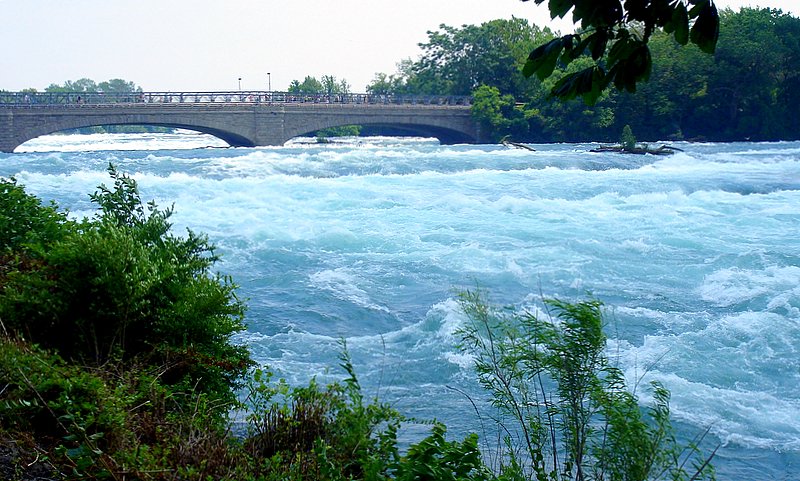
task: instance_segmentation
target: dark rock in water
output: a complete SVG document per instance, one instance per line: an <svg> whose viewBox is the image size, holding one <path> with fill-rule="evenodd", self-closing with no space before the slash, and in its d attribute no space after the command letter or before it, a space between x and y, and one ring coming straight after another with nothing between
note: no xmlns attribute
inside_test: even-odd
<svg viewBox="0 0 800 481"><path fill-rule="evenodd" d="M660 155L669 155L673 154L677 151L681 151L681 149L669 146L663 145L657 148L651 148L648 146L629 148L623 146L617 145L615 146L603 146L590 150L590 152L616 152L626 154L637 154L641 155L645 154Z"/></svg>
<svg viewBox="0 0 800 481"><path fill-rule="evenodd" d="M519 143L506 140L502 140L501 143L506 146L509 147L514 147L520 149L528 150L531 151L535 151L535 149L527 145L526 145Z"/></svg>

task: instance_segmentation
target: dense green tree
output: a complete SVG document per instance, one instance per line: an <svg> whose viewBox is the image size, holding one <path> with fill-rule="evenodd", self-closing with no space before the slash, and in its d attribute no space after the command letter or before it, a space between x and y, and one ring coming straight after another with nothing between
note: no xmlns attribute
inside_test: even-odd
<svg viewBox="0 0 800 481"><path fill-rule="evenodd" d="M313 76L306 76L303 82L294 79L289 85L288 92L296 94L324 94L328 95L341 94L349 94L352 88L346 79L338 79L332 75L324 75L320 80Z"/></svg>
<svg viewBox="0 0 800 481"><path fill-rule="evenodd" d="M133 92L140 92L142 91L141 87L136 86L134 82L121 79L112 79L107 81L101 82L98 85L98 90L104 92L124 93Z"/></svg>
<svg viewBox="0 0 800 481"><path fill-rule="evenodd" d="M726 10L721 13L721 37L714 56L706 55L694 46L681 47L667 35L655 33L650 43L654 61L650 82L641 85L635 94L624 93L612 95L612 103L617 119L613 130L619 130L626 123L636 126L641 137L651 139L682 138L701 138L711 140L761 140L796 139L800 134L797 112L790 100L800 98L798 83L797 47L800 36L800 20L775 10L745 8L737 12Z"/></svg>
<svg viewBox="0 0 800 481"><path fill-rule="evenodd" d="M529 129L530 133L529 140L536 141L547 141L572 142L590 140L610 140L608 127L613 124L615 117L613 109L609 107L609 94L604 91L599 102L592 106L588 105L579 99L563 100L554 99L548 92L565 76L584 67L591 60L583 58L575 60L565 71L560 69L551 76L542 81L534 80L537 88L529 92L525 107L526 115L530 123Z"/></svg>
<svg viewBox="0 0 800 481"><path fill-rule="evenodd" d="M794 31L780 32L777 28L779 21L785 26L791 25L779 10L745 8L737 13L729 10L724 11L721 29L721 39L714 58L716 68L709 75L709 117L722 119L721 128L702 131L703 136L711 137L718 132L722 140L749 138L756 140L772 140L778 138L778 131L782 130L780 115L787 113L786 106L778 104L778 92L790 92L781 85L787 78L797 74L799 67L791 61L797 58L797 42L800 37L800 22L796 18Z"/></svg>
<svg viewBox="0 0 800 481"><path fill-rule="evenodd" d="M298 94L317 94L323 92L323 85L319 80L312 76L306 76L302 83L298 80L294 80L289 84L288 92Z"/></svg>
<svg viewBox="0 0 800 481"><path fill-rule="evenodd" d="M650 81L639 86L636 93L612 93L607 104L614 109L616 120L612 130L619 131L627 124L636 125L640 135L650 140L663 139L680 139L698 135L690 124L708 93L708 74L715 68L713 57L703 53L693 46L681 46L670 37L661 33L655 33L651 39L650 46L654 60L653 71Z"/></svg>
<svg viewBox="0 0 800 481"><path fill-rule="evenodd" d="M75 81L66 80L62 86L54 83L45 88L45 92L54 93L61 93L65 92L74 93L135 93L142 92L142 88L136 85L134 82L121 79L112 79L98 83L91 79L87 78L82 78ZM123 125L108 125L106 126L97 126L78 129L73 132L86 134L97 133L129 133L152 132L167 132L171 130L163 127Z"/></svg>
<svg viewBox="0 0 800 481"><path fill-rule="evenodd" d="M82 78L75 81L65 81L63 85L53 84L49 85L44 92L75 92L94 93L98 92L113 93L125 93L142 92L142 88L136 85L134 82L121 79L112 79L98 83L91 79L86 78Z"/></svg>
<svg viewBox="0 0 800 481"><path fill-rule="evenodd" d="M549 29L530 25L525 19L513 18L509 20L494 20L478 25L466 25L459 28L443 25L436 31L428 31L428 42L420 44L422 55L417 61L407 65L405 71L401 71L408 89L421 94L468 95L480 85L490 85L498 88L501 94L515 94L525 88L526 81L521 74L526 52L536 44L554 37Z"/></svg>
<svg viewBox="0 0 800 481"><path fill-rule="evenodd" d="M97 85L95 81L87 78L82 78L75 81L71 81L69 80L65 81L63 85L59 85L54 83L45 88L45 92L97 92Z"/></svg>
<svg viewBox="0 0 800 481"><path fill-rule="evenodd" d="M483 85L474 90L472 106L473 117L490 133L492 140L496 142L506 137L518 139L527 137L528 123L524 116L523 110L516 107L514 97L509 94L501 95L498 88Z"/></svg>
<svg viewBox="0 0 800 481"><path fill-rule="evenodd" d="M312 76L306 76L302 83L297 80L293 80L288 88L288 92L294 94L304 94L334 96L340 96L349 94L351 90L351 86L346 79L338 79L332 75L324 75L320 80ZM352 125L348 125L324 129L313 133L320 141L329 137L358 136L361 130L360 126Z"/></svg>
<svg viewBox="0 0 800 481"><path fill-rule="evenodd" d="M777 39L783 44L783 50L784 54L780 76L781 81L776 94L777 102L783 112L780 122L784 129L779 138L783 139L800 137L800 111L797 107L800 103L800 19L773 11L777 16L774 27Z"/></svg>
<svg viewBox="0 0 800 481"><path fill-rule="evenodd" d="M366 87L367 92L376 95L386 95L402 93L405 89L405 79L399 75L388 75L385 73L376 73L372 81Z"/></svg>
<svg viewBox="0 0 800 481"><path fill-rule="evenodd" d="M429 41L422 44L423 52L419 60L402 62L399 66L397 75L376 75L375 90L397 93L453 95L466 95L472 92L479 100L473 111L489 137L496 140L507 136L518 141L572 141L598 137L613 121L613 112L606 106L589 107L580 102L555 103L548 93L558 78L588 63L588 59L578 59L564 70L559 68L553 76L544 80L524 78L521 71L532 46L555 37L550 30L531 25L524 19L513 18L509 20L495 20L476 26L467 25L460 28L442 26L439 31L428 33ZM485 89L478 92L482 85L495 88L497 93Z"/></svg>
<svg viewBox="0 0 800 481"><path fill-rule="evenodd" d="M350 85L345 79L339 80L334 76L330 75L324 75L321 80L322 88L322 92L328 95L339 94L346 94L350 93L351 89Z"/></svg>

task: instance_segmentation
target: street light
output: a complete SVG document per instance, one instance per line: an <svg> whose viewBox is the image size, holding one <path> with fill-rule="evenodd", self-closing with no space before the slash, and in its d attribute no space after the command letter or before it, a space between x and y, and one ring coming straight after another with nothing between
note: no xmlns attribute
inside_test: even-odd
<svg viewBox="0 0 800 481"><path fill-rule="evenodd" d="M271 73L269 72L267 72L268 80L268 91L271 92Z"/></svg>
<svg viewBox="0 0 800 481"><path fill-rule="evenodd" d="M240 92L241 90L241 82L242 78L240 76L238 79L239 84L238 82L238 88Z"/></svg>

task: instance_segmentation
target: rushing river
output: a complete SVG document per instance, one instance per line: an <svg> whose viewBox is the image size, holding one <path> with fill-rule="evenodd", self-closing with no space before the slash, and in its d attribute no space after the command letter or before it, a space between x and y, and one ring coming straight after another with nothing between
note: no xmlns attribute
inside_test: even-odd
<svg viewBox="0 0 800 481"><path fill-rule="evenodd" d="M492 146L441 146L433 139L375 138L323 145L292 143L277 148L223 149L221 141L197 133L49 136L26 143L14 154L0 154L0 176L14 176L41 199L54 200L78 218L93 213L88 196L101 183L111 183L105 169L110 161L137 179L144 199L175 206L175 229L207 232L223 257L218 270L233 276L248 304L246 341L258 361L270 365L293 383L337 377L338 340L345 338L367 393L392 403L406 415L445 421L454 437L479 428L470 400L447 386L477 394L469 359L458 352L456 331L465 321L455 300L457 290L481 286L497 304L534 305L544 296L576 301L591 295L607 304L612 349L630 379L659 379L672 393L672 408L682 433L688 436L708 428L721 447L715 460L720 480L800 479L800 143L675 144L685 151L665 157L589 153L590 145L537 145L535 152Z"/></svg>

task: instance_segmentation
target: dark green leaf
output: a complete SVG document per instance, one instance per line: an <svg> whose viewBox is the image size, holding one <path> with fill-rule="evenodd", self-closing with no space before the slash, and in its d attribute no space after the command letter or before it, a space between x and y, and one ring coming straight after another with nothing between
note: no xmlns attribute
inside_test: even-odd
<svg viewBox="0 0 800 481"><path fill-rule="evenodd" d="M695 44L705 53L714 53L719 35L719 19L717 10L715 6L709 3L705 3L699 12L696 20L690 31L690 40Z"/></svg>
<svg viewBox="0 0 800 481"><path fill-rule="evenodd" d="M650 51L646 44L641 43L631 55L629 63L629 67L636 81L648 81L652 70L652 60Z"/></svg>
<svg viewBox="0 0 800 481"><path fill-rule="evenodd" d="M548 5L551 14L551 18L555 18L558 17L563 18L569 11L573 5L573 0L549 0Z"/></svg>
<svg viewBox="0 0 800 481"><path fill-rule="evenodd" d="M523 74L528 77L534 74L541 79L544 79L551 75L556 65L558 59L564 47L562 38L557 38L533 50L529 56L523 68Z"/></svg>
<svg viewBox="0 0 800 481"><path fill-rule="evenodd" d="M640 21L644 21L647 17L647 3L640 0L626 0L624 4L625 10L627 11L629 19L634 20Z"/></svg>
<svg viewBox="0 0 800 481"><path fill-rule="evenodd" d="M593 66L572 74L568 74L557 82L551 91L551 95L566 100L573 99L578 96L582 96L585 102L590 105L594 104L601 94L604 85L603 72L599 67Z"/></svg>
<svg viewBox="0 0 800 481"><path fill-rule="evenodd" d="M624 61L629 58L636 48L638 41L629 36L621 36L612 46L607 56L608 64L611 65Z"/></svg>
<svg viewBox="0 0 800 481"><path fill-rule="evenodd" d="M684 4L679 2L678 4L673 12L672 24L674 28L674 35L677 42L682 45L686 45L688 43L689 35L689 22L688 13Z"/></svg>
<svg viewBox="0 0 800 481"><path fill-rule="evenodd" d="M597 31L589 37L593 37L591 43L590 41L592 58L595 60L597 60L602 57L605 53L609 38L607 30L603 29Z"/></svg>
<svg viewBox="0 0 800 481"><path fill-rule="evenodd" d="M671 22L675 7L671 5L669 0L652 0L651 7L652 15L649 23L654 23L662 28ZM682 5L682 3L678 1L677 5Z"/></svg>
<svg viewBox="0 0 800 481"><path fill-rule="evenodd" d="M567 64L572 60L574 60L583 55L592 40L590 35L582 39L577 35L575 35L578 41L577 45L573 47L567 52L565 52L565 57L569 57L566 60L563 56L562 58Z"/></svg>
<svg viewBox="0 0 800 481"><path fill-rule="evenodd" d="M689 18L694 20L698 16L701 10L709 4L709 0L704 0L696 2L691 2L695 5L688 11Z"/></svg>
<svg viewBox="0 0 800 481"><path fill-rule="evenodd" d="M575 98L577 89L576 82L576 73L566 75L557 81L551 91L551 95L563 100L569 100Z"/></svg>

